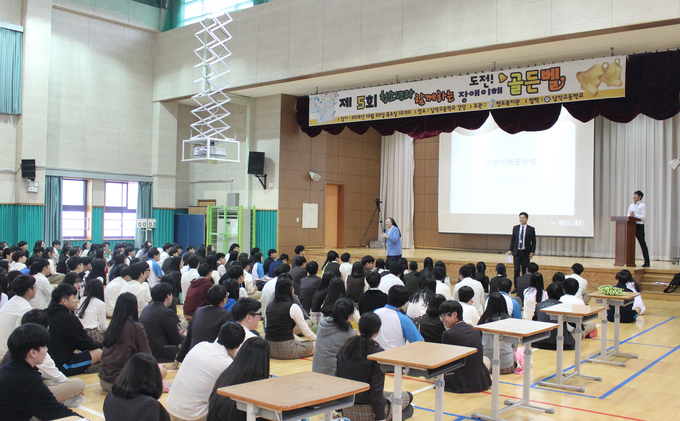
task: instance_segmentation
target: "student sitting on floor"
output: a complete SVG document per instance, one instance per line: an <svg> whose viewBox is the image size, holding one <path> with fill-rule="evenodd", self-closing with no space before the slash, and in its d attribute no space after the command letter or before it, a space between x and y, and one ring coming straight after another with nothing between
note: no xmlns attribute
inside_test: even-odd
<svg viewBox="0 0 680 421"><path fill-rule="evenodd" d="M382 323L382 327L375 341L384 349L389 349L406 344L406 342L414 342L423 341L423 338L412 321L405 315L398 310L408 302L409 294L408 289L402 285L396 285L390 288L388 295L388 302L386 306L373 312L380 317Z"/></svg>
<svg viewBox="0 0 680 421"><path fill-rule="evenodd" d="M268 322L265 327L265 339L269 342L271 349L271 357L279 359L296 359L311 356L314 352L314 347L316 336L309 328L305 320L301 307L294 302L293 295L292 278L285 272L279 276L277 280L274 300L266 308ZM309 341L300 340L293 332L296 325Z"/></svg>
<svg viewBox="0 0 680 421"><path fill-rule="evenodd" d="M626 285L633 282L635 282L629 270L623 270L616 274L617 283L616 287L623 289L626 292L635 292ZM633 309L635 302L633 306L620 306L620 323L634 323L638 316L638 312ZM607 320L614 323L615 308L612 304L607 311Z"/></svg>
<svg viewBox="0 0 680 421"><path fill-rule="evenodd" d="M184 360L172 384L166 405L173 421L191 421L206 420L208 413L208 402L217 378L225 369L231 365L245 336L244 330L238 324L229 322L222 325L216 342L202 342L193 347Z"/></svg>
<svg viewBox="0 0 680 421"><path fill-rule="evenodd" d="M333 306L331 315L323 318L318 325L317 341L315 351L313 358L312 371L333 376L335 373L337 354L347 340L355 336L351 323L355 309L352 301L347 298L339 298ZM341 279L337 278L342 283Z"/></svg>
<svg viewBox="0 0 680 421"><path fill-rule="evenodd" d="M577 280L572 278L566 278L563 284L565 294L560 299L561 302L565 304L581 305L585 305L583 299L578 298L575 296L579 288L579 284ZM593 337L597 335L596 326L596 320L590 320L583 325L583 338L589 336ZM573 326L568 324L568 331L573 334L575 330ZM613 312L612 314L612 322L613 320ZM590 332L594 332L592 336ZM633 319L629 321L635 320Z"/></svg>
<svg viewBox="0 0 680 421"><path fill-rule="evenodd" d="M421 319L426 313L430 301L436 294L437 282L432 278L426 278L423 282L419 290L414 293L410 298L406 314L414 323L417 327L419 324Z"/></svg>
<svg viewBox="0 0 680 421"><path fill-rule="evenodd" d="M361 315L383 307L387 304L387 294L383 293L379 288L380 278L379 272L371 270L366 274L366 282L370 288L359 296L358 305L358 309Z"/></svg>
<svg viewBox="0 0 680 421"><path fill-rule="evenodd" d="M474 298L475 292L471 287L467 286L463 286L458 289L458 293L456 299L460 302L463 309L464 321L469 324L473 326L477 325L479 321L481 316L478 311L474 303Z"/></svg>
<svg viewBox="0 0 680 421"><path fill-rule="evenodd" d="M483 347L480 334L470 325L463 321L462 307L458 301L446 301L439 308L441 319L447 329L442 335L442 343L447 344L477 348L477 352L467 357L465 365L445 376L445 390L454 393L475 393L487 390L491 387L491 381L488 369L483 361Z"/></svg>
<svg viewBox="0 0 680 421"><path fill-rule="evenodd" d="M557 323L547 314L541 310L555 305L562 304L559 300L564 294L562 283L558 282L553 282L548 287L546 291L548 298L536 304L536 311L534 316L534 320L552 323ZM553 350L557 350L557 329L550 330L550 337L536 342L532 343L532 347L542 349ZM573 350L575 347L575 342L572 334L568 331L566 322L564 322L563 331L564 337L563 350Z"/></svg>
<svg viewBox="0 0 680 421"><path fill-rule="evenodd" d="M547 293L544 289L544 281L543 276L540 272L536 272L531 275L529 287L524 290L524 313L523 318L526 320L533 320L535 311L536 305L544 300L548 299Z"/></svg>
<svg viewBox="0 0 680 421"><path fill-rule="evenodd" d="M177 314L170 309L169 307L173 300L173 286L168 283L160 282L151 289L152 302L144 308L142 312L139 316L139 322L143 325L151 352L155 359L160 362L173 362L185 337L180 334L178 326L179 320Z"/></svg>
<svg viewBox="0 0 680 421"><path fill-rule="evenodd" d="M46 311L50 318L49 331L51 339L49 352L59 370L68 377L84 373L91 365L99 362L102 354L102 344L91 339L87 334L78 318L72 314L77 308L77 289L71 285L63 283L57 286L52 293L52 300ZM81 352L75 354L76 349Z"/></svg>
<svg viewBox="0 0 680 421"><path fill-rule="evenodd" d="M489 295L486 309L479 321L479 325L491 322L505 319L510 317L507 313L507 307L505 299L498 293L494 292ZM512 344L501 341L500 346L500 358L501 362L500 369L500 374L509 374L514 373L516 366L515 356ZM484 356L491 360L493 359L493 350L494 342L493 335L482 334L482 343Z"/></svg>
<svg viewBox="0 0 680 421"><path fill-rule="evenodd" d="M342 410L343 417L353 420L392 420L392 406L389 401L394 395L390 392L384 392L385 373L381 370L379 362L366 359L368 355L383 351L375 340L381 328L381 318L373 313L364 313L359 322L359 328L360 336L354 336L348 340L337 355L337 367L334 376L367 383L371 386L368 391L357 394L353 406ZM413 415L412 394L408 392L402 392L402 419L408 419Z"/></svg>
<svg viewBox="0 0 680 421"><path fill-rule="evenodd" d="M446 299L442 294L437 294L431 298L425 315L421 318L420 323L419 330L424 339L424 342L441 343L442 335L446 329L441 320L439 314L439 308L442 303L446 301Z"/></svg>
<svg viewBox="0 0 680 421"><path fill-rule="evenodd" d="M44 420L49 420L78 415L58 401L43 382L39 371L34 368L43 363L47 355L47 346L50 341L50 335L44 327L33 323L28 323L15 329L9 337L7 344L12 360L0 368L0 406L3 418L8 420L23 421L28 421L34 417Z"/></svg>
<svg viewBox="0 0 680 421"><path fill-rule="evenodd" d="M217 394L217 389L229 386L261 380L269 378L270 370L270 349L267 341L258 337L246 339L240 349L244 352L238 352L233 364L223 371L217 379L209 400L208 421L246 421L247 412L237 409L236 402L229 398Z"/></svg>
<svg viewBox="0 0 680 421"><path fill-rule="evenodd" d="M158 400L163 392L163 384L162 375L156 360L149 354L139 353L133 355L127 362L104 401L103 410L106 420L113 421L143 420L148 421L170 421L170 417L167 411Z"/></svg>

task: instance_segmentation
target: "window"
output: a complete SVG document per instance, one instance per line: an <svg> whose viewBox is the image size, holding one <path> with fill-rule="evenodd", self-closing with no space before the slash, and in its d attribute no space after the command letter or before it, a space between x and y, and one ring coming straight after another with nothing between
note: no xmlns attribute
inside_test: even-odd
<svg viewBox="0 0 680 421"><path fill-rule="evenodd" d="M104 221L103 234L105 239L133 239L135 236L136 222L136 216L138 193L138 182L106 182L105 187L105 198Z"/></svg>
<svg viewBox="0 0 680 421"><path fill-rule="evenodd" d="M84 180L63 179L62 184L62 235L64 239L85 239L87 232L87 182Z"/></svg>
<svg viewBox="0 0 680 421"><path fill-rule="evenodd" d="M258 2L253 0L186 0L184 6L184 25L188 25L195 22L202 20L208 17L213 13L222 11L226 12L230 12L251 7L256 3L263 3L263 1Z"/></svg>

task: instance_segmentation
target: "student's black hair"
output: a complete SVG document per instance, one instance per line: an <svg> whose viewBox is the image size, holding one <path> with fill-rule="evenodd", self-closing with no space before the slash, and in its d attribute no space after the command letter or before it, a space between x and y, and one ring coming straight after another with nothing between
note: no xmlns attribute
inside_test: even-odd
<svg viewBox="0 0 680 421"><path fill-rule="evenodd" d="M52 242L52 246L54 247L62 244L60 240L53 240Z"/></svg>
<svg viewBox="0 0 680 421"><path fill-rule="evenodd" d="M265 379L269 378L270 372L270 347L268 342L264 339L257 337L252 337L244 342L232 364L219 375L209 399L208 411L208 420L241 420L246 414L242 411L237 409L236 402L230 398L222 396L217 393L217 389L221 388Z"/></svg>
<svg viewBox="0 0 680 421"><path fill-rule="evenodd" d="M231 311L234 321L240 321L244 319L249 315L253 315L261 309L261 305L260 301L254 299L249 297L245 297L239 299L237 303L233 306Z"/></svg>
<svg viewBox="0 0 680 421"><path fill-rule="evenodd" d="M288 301L293 301L293 297L292 288L293 285L291 276L288 274L282 274L277 279L274 298L273 302Z"/></svg>
<svg viewBox="0 0 680 421"><path fill-rule="evenodd" d="M188 253L184 256L188 255L186 262L189 267L189 268L193 269L197 268L200 264L200 259L196 256L189 253Z"/></svg>
<svg viewBox="0 0 680 421"><path fill-rule="evenodd" d="M276 254L277 252L277 250L275 249L269 249L267 253L268 257L271 257L272 254Z"/></svg>
<svg viewBox="0 0 680 421"><path fill-rule="evenodd" d="M261 253L258 251L251 256L249 262L251 269L255 266L256 263L262 263L262 253Z"/></svg>
<svg viewBox="0 0 680 421"><path fill-rule="evenodd" d="M259 247L255 247L251 249L250 254L252 256L257 253L263 254L261 253L261 249Z"/></svg>
<svg viewBox="0 0 680 421"><path fill-rule="evenodd" d="M305 267L308 273L308 274L312 276L317 274L319 269L318 264L316 261L311 261L307 263L306 267Z"/></svg>
<svg viewBox="0 0 680 421"><path fill-rule="evenodd" d="M328 288L328 292L324 301L321 307L321 311L324 315L328 315L332 312L335 302L339 299L345 297L346 292L345 289L345 284L341 277L334 277L331 281ZM324 272L324 276L326 275Z"/></svg>
<svg viewBox="0 0 680 421"><path fill-rule="evenodd" d="M376 272L378 271L371 271L367 274L366 279L366 281L368 284L370 288L376 288L379 286L381 278L379 273Z"/></svg>
<svg viewBox="0 0 680 421"><path fill-rule="evenodd" d="M206 263L201 263L198 268L198 272L199 276L203 277L207 277L211 272L210 266Z"/></svg>
<svg viewBox="0 0 680 421"><path fill-rule="evenodd" d="M244 276L244 271L242 267L237 263L234 264L229 266L229 267L225 275L229 278L237 280L241 277Z"/></svg>
<svg viewBox="0 0 680 421"><path fill-rule="evenodd" d="M367 255L363 257L362 256L361 262L362 266L364 266L368 263L374 263L375 261L376 260L372 257L374 256Z"/></svg>
<svg viewBox="0 0 680 421"><path fill-rule="evenodd" d="M420 274L418 271L418 263L414 260L413 260L409 262L409 264L408 269L416 274L416 276L420 276Z"/></svg>
<svg viewBox="0 0 680 421"><path fill-rule="evenodd" d="M47 259L44 259L40 258L42 259L37 259L31 264L29 272L29 275L34 275L41 272L44 268L49 266L49 263Z"/></svg>
<svg viewBox="0 0 680 421"><path fill-rule="evenodd" d="M459 270L459 274L464 278L472 277L473 274L470 267L467 264L462 266L461 267Z"/></svg>
<svg viewBox="0 0 680 421"><path fill-rule="evenodd" d="M635 292L642 292L642 288L640 286L635 280L632 274L629 270L623 269L625 270L619 271L615 277L615 278L619 284L624 284L624 285L630 282L633 282L637 291Z"/></svg>
<svg viewBox="0 0 680 421"><path fill-rule="evenodd" d="M243 268L244 272L247 268L251 268L250 267L249 259L246 257L240 257L235 260L230 260L229 265L237 264Z"/></svg>
<svg viewBox="0 0 680 421"><path fill-rule="evenodd" d="M228 298L238 300L239 296L239 283L237 279L229 278L220 281L220 285L222 285L225 287L228 294Z"/></svg>
<svg viewBox="0 0 680 421"><path fill-rule="evenodd" d="M441 304L439 308L439 313L440 315L448 313L456 313L458 320L463 320L463 309L459 301L448 300Z"/></svg>
<svg viewBox="0 0 680 421"><path fill-rule="evenodd" d="M431 298L428 306L426 312L429 316L434 317L438 317L440 313L439 312L439 306L446 301L446 297L441 294L437 294Z"/></svg>
<svg viewBox="0 0 680 421"><path fill-rule="evenodd" d="M436 281L432 278L427 278L422 281L421 287L418 290L414 292L409 301L409 302L413 303L417 303L418 301L423 300L423 304L426 308L428 306L431 299L436 293Z"/></svg>
<svg viewBox="0 0 680 421"><path fill-rule="evenodd" d="M301 266L306 263L306 258L303 256L295 256L293 259L293 266Z"/></svg>
<svg viewBox="0 0 680 421"><path fill-rule="evenodd" d="M119 277L124 278L127 276L130 276L130 267L127 265L121 265L119 268L117 273Z"/></svg>
<svg viewBox="0 0 680 421"><path fill-rule="evenodd" d="M229 322L222 325L221 327L216 341L225 347L226 349L231 350L238 348L242 344L245 337L245 332L243 328L238 324L234 322Z"/></svg>
<svg viewBox="0 0 680 421"><path fill-rule="evenodd" d="M347 319L354 314L355 308L353 303L350 299L342 297L337 300L333 306L331 313L331 317L334 323L338 328L340 330L344 332L349 332L352 327L351 323Z"/></svg>
<svg viewBox="0 0 680 421"><path fill-rule="evenodd" d="M574 263L571 267L571 269L575 274L580 275L584 270L584 268L582 264L578 263Z"/></svg>
<svg viewBox="0 0 680 421"><path fill-rule="evenodd" d="M205 258L205 262L209 267L211 271L213 271L217 270L218 266L217 262L217 258L216 254L210 254Z"/></svg>
<svg viewBox="0 0 680 421"><path fill-rule="evenodd" d="M366 358L377 345L371 338L380 330L382 324L379 316L371 311L362 315L358 325L360 334L347 340L345 344L340 351L346 359L359 361L367 359Z"/></svg>
<svg viewBox="0 0 680 421"><path fill-rule="evenodd" d="M182 258L179 256L174 256L169 258L170 260L170 271L178 271L178 273L181 269Z"/></svg>
<svg viewBox="0 0 680 421"><path fill-rule="evenodd" d="M394 285L389 289L388 294L388 299L387 303L395 307L400 308L408 302L410 294L406 286L400 285Z"/></svg>
<svg viewBox="0 0 680 421"><path fill-rule="evenodd" d="M157 362L153 356L145 353L136 353L130 357L121 372L112 386L111 392L113 396L125 399L133 399L140 395L146 395L158 399L162 395L163 387L162 376Z"/></svg>
<svg viewBox="0 0 680 421"><path fill-rule="evenodd" d="M13 251L11 247L5 247L7 248L3 249L2 254L3 258L7 259L8 260L12 260L11 254L12 256L13 252Z"/></svg>
<svg viewBox="0 0 680 421"><path fill-rule="evenodd" d="M463 303L467 303L472 299L474 298L474 291L471 287L467 286L463 286L458 289L458 301Z"/></svg>
<svg viewBox="0 0 680 421"><path fill-rule="evenodd" d="M289 260L289 256L286 254L282 254L279 256L279 260L283 261L287 261Z"/></svg>
<svg viewBox="0 0 680 421"><path fill-rule="evenodd" d="M439 281L443 281L444 280L446 276L446 272L444 268L440 266L437 266L433 268L432 272L432 276L435 280ZM421 272L423 273L426 271L424 270Z"/></svg>
<svg viewBox="0 0 680 421"><path fill-rule="evenodd" d="M389 267L389 273L398 277L402 274L403 270L402 266L399 262L391 261Z"/></svg>
<svg viewBox="0 0 680 421"><path fill-rule="evenodd" d="M237 248L241 249L238 243L232 243L229 248L228 251L229 254Z"/></svg>
<svg viewBox="0 0 680 421"><path fill-rule="evenodd" d="M506 267L504 263L500 263L496 265L496 271L499 276L504 275L506 275L507 271Z"/></svg>
<svg viewBox="0 0 680 421"><path fill-rule="evenodd" d="M151 288L151 297L154 302L158 302L163 303L168 295L172 295L173 291L173 287L171 284L164 282L159 282Z"/></svg>
<svg viewBox="0 0 680 421"><path fill-rule="evenodd" d="M344 253L340 256L342 262L349 262L351 256L350 253Z"/></svg>
<svg viewBox="0 0 680 421"><path fill-rule="evenodd" d="M506 300L500 293L494 292L489 295L485 310L478 321L478 325L493 321L505 319L510 317L508 313L508 308Z"/></svg>
<svg viewBox="0 0 680 421"><path fill-rule="evenodd" d="M151 247L148 251L147 255L148 259L153 259L155 256L160 254L159 250L155 247Z"/></svg>
<svg viewBox="0 0 680 421"><path fill-rule="evenodd" d="M24 252L22 251L16 251L12 253L12 261L17 262L19 261L19 259L26 256Z"/></svg>
<svg viewBox="0 0 680 421"><path fill-rule="evenodd" d="M130 276L133 281L138 281L140 277L144 274L149 267L147 263L145 262L136 262L138 263L131 264L130 267Z"/></svg>
<svg viewBox="0 0 680 421"><path fill-rule="evenodd" d="M329 263L334 262L339 258L339 256L337 252L333 250L331 250L327 252L327 256L326 260L322 266L322 270L325 270L326 267Z"/></svg>
<svg viewBox="0 0 680 421"><path fill-rule="evenodd" d="M350 275L355 278L363 278L365 275L364 268L361 262L354 262L352 265L351 273Z"/></svg>
<svg viewBox="0 0 680 421"><path fill-rule="evenodd" d="M544 280L543 276L540 272L536 272L531 275L530 282L530 287L535 288L536 292L536 303L540 303L543 299L544 284Z"/></svg>
<svg viewBox="0 0 680 421"><path fill-rule="evenodd" d="M12 360L17 361L25 360L30 350L38 350L42 347L46 347L50 341L50 335L46 328L38 324L32 323L28 323L20 326L13 330L8 339L7 346Z"/></svg>
<svg viewBox="0 0 680 421"><path fill-rule="evenodd" d="M224 300L227 296L227 292L226 288L222 285L214 285L207 291L206 300L209 305L214 306L219 306Z"/></svg>
<svg viewBox="0 0 680 421"><path fill-rule="evenodd" d="M87 283L84 290L86 297L81 304L77 314L80 319L84 317L86 309L87 309L92 299L92 298L96 298L105 303L104 294L104 290L103 283L98 279L94 278Z"/></svg>
<svg viewBox="0 0 680 421"><path fill-rule="evenodd" d="M378 258L375 262L375 268L378 269L385 269L385 260L381 258Z"/></svg>
<svg viewBox="0 0 680 421"><path fill-rule="evenodd" d="M476 279L481 281L485 278L486 274L485 274L487 267L485 263L486 262L481 261L477 263L476 268Z"/></svg>
<svg viewBox="0 0 680 421"><path fill-rule="evenodd" d="M298 255L303 251L305 250L305 247L302 245L297 245L294 250L295 254Z"/></svg>
<svg viewBox="0 0 680 421"><path fill-rule="evenodd" d="M87 281L93 280L98 277L101 277L102 281L106 281L106 261L102 259L94 259L92 262L92 268L89 273L87 277Z"/></svg>
<svg viewBox="0 0 680 421"><path fill-rule="evenodd" d="M290 267L287 263L282 263L275 268L274 273L276 277L278 277L283 274L285 273L289 273L291 268Z"/></svg>
<svg viewBox="0 0 680 421"><path fill-rule="evenodd" d="M83 264L84 265L83 261L84 259L77 256L71 256L66 262L69 271L75 271L79 265Z"/></svg>
<svg viewBox="0 0 680 421"><path fill-rule="evenodd" d="M506 278L502 278L499 283L499 291L501 291L509 294L511 292L512 286L512 282L510 279Z"/></svg>
<svg viewBox="0 0 680 421"><path fill-rule="evenodd" d="M579 286L579 284L577 280L572 278L566 278L564 282L563 283L563 287L566 295L574 295L578 292Z"/></svg>
<svg viewBox="0 0 680 421"><path fill-rule="evenodd" d="M54 288L51 294L51 300L53 303L60 304L62 299L77 295L77 289L72 285L62 282Z"/></svg>
<svg viewBox="0 0 680 421"><path fill-rule="evenodd" d="M125 292L118 295L111 320L105 333L102 344L106 347L110 347L116 344L123 343L124 339L123 340L124 327L129 318L135 322L138 322L138 306L136 296L129 292Z"/></svg>
<svg viewBox="0 0 680 421"><path fill-rule="evenodd" d="M226 257L226 254L221 252L219 252L215 254L216 259L219 261L221 259Z"/></svg>
<svg viewBox="0 0 680 421"><path fill-rule="evenodd" d="M126 257L124 254L120 253L116 255L115 255L113 259L116 265L117 264L124 264Z"/></svg>
<svg viewBox="0 0 680 421"><path fill-rule="evenodd" d="M9 278L6 273L2 272L0 272L0 293L4 293L5 294L10 298Z"/></svg>
<svg viewBox="0 0 680 421"><path fill-rule="evenodd" d="M554 276L553 274L552 282L554 283L558 283L562 284L565 280L566 278L564 273L560 272L555 272Z"/></svg>
<svg viewBox="0 0 680 421"><path fill-rule="evenodd" d="M558 300L564 295L564 291L561 283L557 282L554 282L549 285L548 286L546 290L549 299L553 299Z"/></svg>
<svg viewBox="0 0 680 421"><path fill-rule="evenodd" d="M335 278L335 273L331 272L324 272L322 276L321 281L318 288L317 287L317 291L322 291L328 289L332 280Z"/></svg>
<svg viewBox="0 0 680 421"><path fill-rule="evenodd" d="M34 323L42 326L48 329L49 323L49 316L45 310L39 309L32 309L22 315L21 321L21 325L29 323Z"/></svg>
<svg viewBox="0 0 680 421"><path fill-rule="evenodd" d="M17 245L17 247L21 248L22 247L25 245L27 245L29 244L25 241L19 241Z"/></svg>
<svg viewBox="0 0 680 421"><path fill-rule="evenodd" d="M173 247L174 246L170 243L164 243L162 246L162 250L167 252L167 251Z"/></svg>
<svg viewBox="0 0 680 421"><path fill-rule="evenodd" d="M69 272L69 273L65 275L61 282L63 284L67 284L75 287L76 282L77 283L81 283L82 281L82 275L74 272Z"/></svg>

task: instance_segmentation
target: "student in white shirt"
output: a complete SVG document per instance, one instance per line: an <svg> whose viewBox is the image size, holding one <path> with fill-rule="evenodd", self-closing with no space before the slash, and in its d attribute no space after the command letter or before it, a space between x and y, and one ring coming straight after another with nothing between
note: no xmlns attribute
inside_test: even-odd
<svg viewBox="0 0 680 421"><path fill-rule="evenodd" d="M575 296L584 300L585 303L586 297L586 290L587 292L588 281L580 276L584 270L584 266L579 263L574 263L571 268L571 274L566 277L568 278L572 278L577 280L579 284L579 289Z"/></svg>
<svg viewBox="0 0 680 421"><path fill-rule="evenodd" d="M30 300L31 306L37 309L46 309L51 300L51 295L53 290L52 286L47 278L49 274L49 262L45 259L38 259L32 263L29 274L35 277L36 281L36 294L34 298Z"/></svg>
<svg viewBox="0 0 680 421"><path fill-rule="evenodd" d="M350 262L350 257L351 257L349 253L343 253L340 258L341 258L342 263L340 265L340 272L343 280L346 284L347 278L350 274L352 270L352 265Z"/></svg>
<svg viewBox="0 0 680 421"><path fill-rule="evenodd" d="M452 300L452 295L450 287L445 284L446 273L445 269L440 266L435 266L432 271L432 275L437 282L436 293L444 296L447 300Z"/></svg>
<svg viewBox="0 0 680 421"><path fill-rule="evenodd" d="M544 288L544 280L542 274L539 272L535 272L531 275L529 287L524 290L524 310L523 319L528 320L533 320L534 315L537 303L541 302L548 299L548 295Z"/></svg>
<svg viewBox="0 0 680 421"><path fill-rule="evenodd" d="M25 252L20 250L12 253L12 260L9 266L9 272L15 270L20 271L26 268L25 263L27 259Z"/></svg>
<svg viewBox="0 0 680 421"><path fill-rule="evenodd" d="M80 306L76 313L88 335L94 340L98 342L102 342L107 327L106 316L106 308L104 290L102 282L98 278L88 281L85 287L85 292L86 298L81 301Z"/></svg>
<svg viewBox="0 0 680 421"><path fill-rule="evenodd" d="M458 289L458 294L456 298L460 303L463 309L463 321L473 326L477 325L480 318L480 314L474 304L474 291L471 287L467 286L463 286Z"/></svg>
<svg viewBox="0 0 680 421"><path fill-rule="evenodd" d="M112 317L116 301L121 292L122 288L129 282L131 281L130 272L130 267L126 265L123 265L118 268L117 277L112 280L110 280L106 287L105 301L106 305L106 313L108 318Z"/></svg>
<svg viewBox="0 0 680 421"><path fill-rule="evenodd" d="M409 301L409 302L406 314L414 323L418 324L421 318L426 314L430 301L436 294L436 283L438 282L431 278L428 278L423 281L421 288L413 294Z"/></svg>
<svg viewBox="0 0 680 421"><path fill-rule="evenodd" d="M175 418L188 421L203 420L207 418L209 398L218 376L233 362L239 348L245 337L244 329L238 324L232 322L223 324L215 342L202 342L194 346L186 356L175 378L169 393L166 404L168 412Z"/></svg>
<svg viewBox="0 0 680 421"><path fill-rule="evenodd" d="M34 277L29 275L20 275L12 281L11 287L15 294L0 310L0 358L8 351L7 344L7 340L16 327L21 326L21 319L26 312L30 311L33 308L29 302L36 294L36 281Z"/></svg>
<svg viewBox="0 0 680 421"><path fill-rule="evenodd" d="M384 293L389 295L390 288L396 285L404 286L403 281L398 277L402 272L401 265L397 262L390 262L390 273L386 275L381 277L380 283L378 288Z"/></svg>
<svg viewBox="0 0 680 421"><path fill-rule="evenodd" d="M575 295L578 291L579 285L577 280L572 278L568 278L564 280L563 286L565 293L559 300L564 304L585 305L582 299L576 297ZM583 325L583 332L582 336L585 338L587 336L596 329L596 324L595 320L590 320ZM574 333L574 328L568 324L567 327L570 333Z"/></svg>
<svg viewBox="0 0 680 421"><path fill-rule="evenodd" d="M468 264L461 267L459 271L459 282L455 285L453 295L454 297L458 295L457 293L460 287L465 286L471 287L475 293L473 298L475 307L480 315L484 313L484 289L481 283L477 280L472 278L474 266L473 264Z"/></svg>
<svg viewBox="0 0 680 421"><path fill-rule="evenodd" d="M182 299L182 303L185 298L190 285L192 281L200 277L197 269L200 263L199 257L194 256L190 256L187 260L188 265L189 269L184 273L182 275L181 279Z"/></svg>
<svg viewBox="0 0 680 421"><path fill-rule="evenodd" d="M124 285L120 292L120 293L129 292L137 297L138 310L140 314L143 309L151 300L151 295L149 286L146 279L150 271L150 269L146 262L139 262L134 264L130 268L130 273L131 281Z"/></svg>

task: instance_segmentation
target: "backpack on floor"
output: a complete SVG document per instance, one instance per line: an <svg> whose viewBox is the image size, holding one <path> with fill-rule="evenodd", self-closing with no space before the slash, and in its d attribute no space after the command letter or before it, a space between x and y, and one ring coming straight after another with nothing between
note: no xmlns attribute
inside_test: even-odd
<svg viewBox="0 0 680 421"><path fill-rule="evenodd" d="M676 273L678 274L675 274L672 280L664 291L664 293L671 293L675 291L680 285L680 273Z"/></svg>

